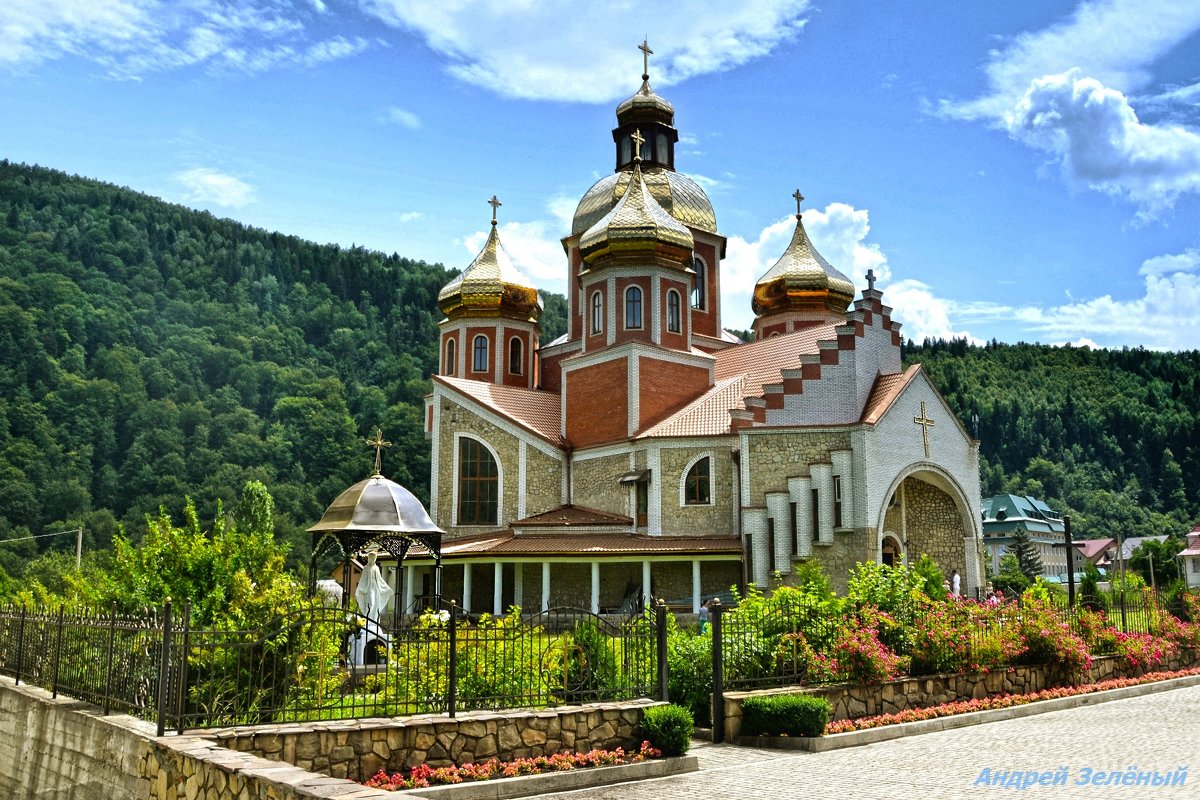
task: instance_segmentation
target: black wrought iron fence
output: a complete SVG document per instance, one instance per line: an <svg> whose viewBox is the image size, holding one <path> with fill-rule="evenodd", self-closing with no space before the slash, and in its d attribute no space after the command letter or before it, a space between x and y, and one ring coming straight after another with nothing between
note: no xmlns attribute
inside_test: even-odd
<svg viewBox="0 0 1200 800"><path fill-rule="evenodd" d="M159 730L372 717L466 710L548 706L665 695L666 609L635 618L615 620L574 609L554 609L540 614L471 620L456 609L426 615L393 631L360 615L320 605L296 610L252 631L191 626L189 609L167 606L159 613L139 617L0 607L0 673L105 707L158 721Z"/></svg>

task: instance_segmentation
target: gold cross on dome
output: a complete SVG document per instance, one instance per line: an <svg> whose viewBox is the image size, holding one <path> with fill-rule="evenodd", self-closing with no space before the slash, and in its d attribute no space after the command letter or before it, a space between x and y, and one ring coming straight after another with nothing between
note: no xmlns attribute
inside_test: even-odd
<svg viewBox="0 0 1200 800"><path fill-rule="evenodd" d="M392 446L391 442L383 440L382 436L381 429L377 428L373 438L369 438L364 440L367 445L372 447L376 450L375 459L375 474L381 474L381 457L383 449Z"/></svg>
<svg viewBox="0 0 1200 800"><path fill-rule="evenodd" d="M926 405L925 401L921 401L920 408L920 417L914 417L914 423L922 426L922 430L925 458L928 459L930 455L929 442L929 428L936 424L935 420L928 417L926 411Z"/></svg>
<svg viewBox="0 0 1200 800"><path fill-rule="evenodd" d="M491 199L487 203L492 206L492 224L495 225L497 221L497 210L502 204L494 193Z"/></svg>
<svg viewBox="0 0 1200 800"><path fill-rule="evenodd" d="M634 156L635 160L641 160L641 150L642 146L645 141L645 137L641 136L640 129L635 129L635 130L631 137L634 144Z"/></svg>
<svg viewBox="0 0 1200 800"><path fill-rule="evenodd" d="M801 212L801 202L805 199L799 189L797 189L792 196L796 201L797 207L797 216L800 216Z"/></svg>
<svg viewBox="0 0 1200 800"><path fill-rule="evenodd" d="M644 42L637 48L643 52L644 60L644 67L643 71L644 77L648 79L648 57L655 52L648 47L648 40L644 38Z"/></svg>

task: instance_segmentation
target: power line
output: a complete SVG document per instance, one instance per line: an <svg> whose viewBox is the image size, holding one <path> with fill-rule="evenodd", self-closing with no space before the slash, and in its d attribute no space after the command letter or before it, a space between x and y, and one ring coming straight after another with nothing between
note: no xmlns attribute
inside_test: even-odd
<svg viewBox="0 0 1200 800"><path fill-rule="evenodd" d="M0 542L14 542L38 539L48 537L60 535L69 533L73 534L77 534L83 531L82 527L81 528L73 529L22 537L0 540Z"/></svg>

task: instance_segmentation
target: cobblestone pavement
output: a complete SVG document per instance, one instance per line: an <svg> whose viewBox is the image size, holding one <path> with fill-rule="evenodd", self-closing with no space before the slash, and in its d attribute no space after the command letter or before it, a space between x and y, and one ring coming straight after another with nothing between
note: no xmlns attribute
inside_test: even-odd
<svg viewBox="0 0 1200 800"><path fill-rule="evenodd" d="M692 748L702 764L698 773L548 796L574 800L763 800L808 798L933 800L986 797L1193 800L1200 797L1200 724L1195 717L1200 705L1199 685L1139 697L818 754L784 752L704 744ZM1158 772L1160 777L1188 766L1183 786L1076 785L1079 780L1114 771ZM1023 788L976 784L985 768L995 772L1054 772L1067 767L1065 784Z"/></svg>

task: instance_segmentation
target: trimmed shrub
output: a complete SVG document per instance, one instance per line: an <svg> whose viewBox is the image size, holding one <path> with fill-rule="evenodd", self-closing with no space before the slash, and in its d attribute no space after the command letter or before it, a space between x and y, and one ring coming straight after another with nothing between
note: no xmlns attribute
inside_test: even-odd
<svg viewBox="0 0 1200 800"><path fill-rule="evenodd" d="M694 726L692 717L688 709L675 705L666 705L647 708L642 719L643 738L647 740L665 756L681 756L689 749Z"/></svg>
<svg viewBox="0 0 1200 800"><path fill-rule="evenodd" d="M746 698L742 705L742 735L791 736L821 736L829 719L829 704L825 699L803 694L779 694Z"/></svg>

